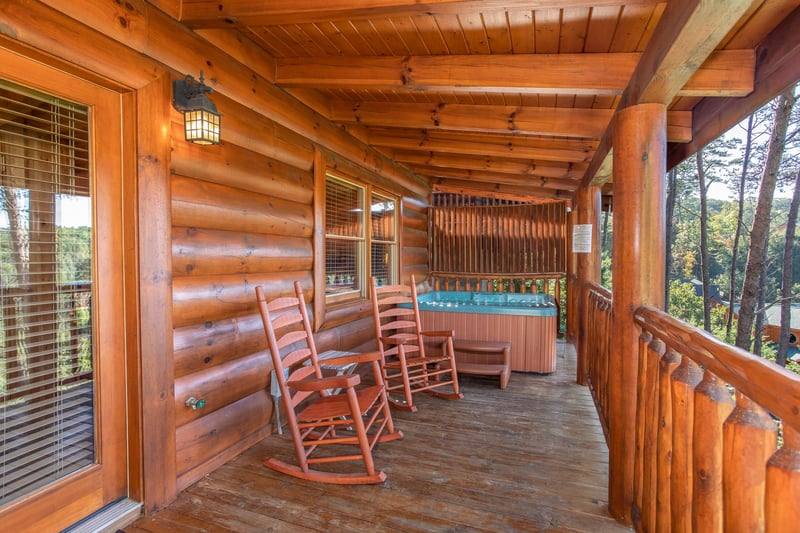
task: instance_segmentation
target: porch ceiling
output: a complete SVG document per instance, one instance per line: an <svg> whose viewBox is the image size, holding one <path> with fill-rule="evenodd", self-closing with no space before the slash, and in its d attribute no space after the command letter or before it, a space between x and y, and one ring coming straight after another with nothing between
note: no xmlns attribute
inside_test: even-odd
<svg viewBox="0 0 800 533"><path fill-rule="evenodd" d="M180 20L218 46L231 52L250 40L265 52L247 62L269 79L351 133L426 179L438 190L540 200L570 198L581 184L609 182L610 123L615 110L639 103L658 102L668 105L668 138L675 154L688 154L736 121L735 112L709 126L709 99L727 104L752 97L756 77L756 50L761 51L782 23L797 27L799 0L656 1L652 0L484 0L274 0L259 2L248 0L182 0ZM778 83L770 82L772 93L779 92ZM797 78L797 60L792 60L793 75ZM740 116L749 111L743 104Z"/></svg>

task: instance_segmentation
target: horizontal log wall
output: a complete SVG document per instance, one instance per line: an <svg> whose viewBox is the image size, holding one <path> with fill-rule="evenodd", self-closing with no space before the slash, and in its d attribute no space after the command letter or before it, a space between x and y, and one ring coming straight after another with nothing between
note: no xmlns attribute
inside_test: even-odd
<svg viewBox="0 0 800 533"><path fill-rule="evenodd" d="M256 312L254 286L263 285L270 297L293 294L293 281L301 280L309 300L313 298L311 237L313 233L311 151L302 149L289 155L292 165L273 158L269 142L248 142L241 134L233 137L249 145L243 148L227 138L224 128L222 146L202 147L183 141L181 116L175 111L172 129L172 252L176 435L176 461L179 489L185 487L236 450L269 434L273 403L268 393L270 363L260 319ZM244 110L234 105L226 108L225 123L241 124ZM191 396L205 401L205 408L194 410L183 404Z"/></svg>
<svg viewBox="0 0 800 533"><path fill-rule="evenodd" d="M402 203L402 212L401 221L402 225L401 236L402 251L401 256L401 283L408 284L412 275L417 283L423 283L429 276L428 257L428 207L426 203L418 199L404 196Z"/></svg>
<svg viewBox="0 0 800 533"><path fill-rule="evenodd" d="M172 138L172 255L176 444L178 488L182 489L233 454L269 434L273 405L269 394L270 364L253 292L256 285L264 286L269 298L292 294L294 280L301 280L309 306L316 294L313 281L314 259L313 152L303 146L290 152L283 162L274 158L274 142L256 141L237 133L232 139L248 144L240 147L223 132L223 145L204 148L184 142L179 114L173 113ZM371 308L366 301L358 301L329 310L317 338L318 349L374 349ZM420 199L406 197L402 199L401 260L405 273L427 276L427 207ZM391 184L328 152L325 163L386 189ZM225 123L243 124L246 110L233 104L226 108ZM183 404L190 396L207 401L204 408L195 411ZM277 128L264 128L268 135Z"/></svg>

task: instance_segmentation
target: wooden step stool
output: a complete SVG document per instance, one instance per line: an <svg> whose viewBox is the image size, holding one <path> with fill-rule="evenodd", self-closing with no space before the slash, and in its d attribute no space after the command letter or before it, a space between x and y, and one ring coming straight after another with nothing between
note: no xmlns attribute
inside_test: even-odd
<svg viewBox="0 0 800 533"><path fill-rule="evenodd" d="M500 375L500 389L506 389L510 376L510 361L511 343L500 341L488 341L454 338L453 344L458 372L467 374L486 375Z"/></svg>

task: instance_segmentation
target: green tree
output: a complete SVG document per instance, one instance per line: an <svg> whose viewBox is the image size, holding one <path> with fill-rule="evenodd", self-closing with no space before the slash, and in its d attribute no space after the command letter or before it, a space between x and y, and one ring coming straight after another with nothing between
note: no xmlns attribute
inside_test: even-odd
<svg viewBox="0 0 800 533"><path fill-rule="evenodd" d="M703 299L696 294L693 286L680 280L673 280L670 284L670 301L669 306L671 315L699 328L703 328Z"/></svg>
<svg viewBox="0 0 800 533"><path fill-rule="evenodd" d="M766 248L766 240L769 234L769 220L773 196L784 148L789 120L795 102L794 87L783 93L779 98L775 113L775 120L769 146L769 152L759 188L759 197L751 233L751 240L741 294L738 323L735 343L738 347L749 350L751 346L752 329L761 274L763 268Z"/></svg>

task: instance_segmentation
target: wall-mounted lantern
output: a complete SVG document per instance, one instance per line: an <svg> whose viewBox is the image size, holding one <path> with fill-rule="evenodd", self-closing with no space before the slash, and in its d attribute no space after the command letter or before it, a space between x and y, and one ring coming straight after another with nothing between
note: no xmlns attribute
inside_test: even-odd
<svg viewBox="0 0 800 533"><path fill-rule="evenodd" d="M184 114L185 139L190 142L203 145L220 144L220 128L221 116L214 103L205 95L212 92L211 88L205 85L202 70L198 81L190 75L186 75L185 79L173 81L173 107Z"/></svg>

